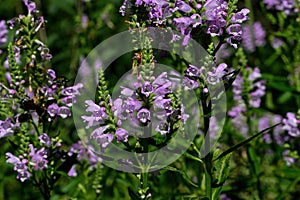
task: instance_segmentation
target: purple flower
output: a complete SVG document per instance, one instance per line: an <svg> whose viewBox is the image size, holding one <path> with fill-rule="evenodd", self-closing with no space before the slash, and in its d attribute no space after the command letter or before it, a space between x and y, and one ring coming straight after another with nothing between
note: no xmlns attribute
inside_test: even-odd
<svg viewBox="0 0 300 200"><path fill-rule="evenodd" d="M158 87L156 87L154 93L159 96L164 95L172 92L171 91L172 82L171 82L168 80L165 82L166 83Z"/></svg>
<svg viewBox="0 0 300 200"><path fill-rule="evenodd" d="M72 166L68 173L67 172L68 176L72 177L76 177L77 175L76 169L76 165L75 164L73 165Z"/></svg>
<svg viewBox="0 0 300 200"><path fill-rule="evenodd" d="M45 133L44 133L38 137L40 141L41 144L45 144L46 147L50 147L52 143L52 142L49 136Z"/></svg>
<svg viewBox="0 0 300 200"><path fill-rule="evenodd" d="M152 92L153 94L153 88L150 82L146 81L145 82L143 86L142 85L141 93L145 95L147 98Z"/></svg>
<svg viewBox="0 0 300 200"><path fill-rule="evenodd" d="M242 28L240 24L233 24L229 26L226 30L229 34L234 36L238 36L242 35Z"/></svg>
<svg viewBox="0 0 300 200"><path fill-rule="evenodd" d="M14 165L19 162L20 162L20 159L9 152L7 152L6 154L7 160L6 158L6 162L10 164L14 164Z"/></svg>
<svg viewBox="0 0 300 200"><path fill-rule="evenodd" d="M112 141L114 137L112 134L103 134L98 136L95 138L95 139L99 145L103 148L106 148Z"/></svg>
<svg viewBox="0 0 300 200"><path fill-rule="evenodd" d="M154 102L155 107L167 110L171 110L172 109L171 105L172 107L172 100L170 99L165 99L161 97L160 98L156 98Z"/></svg>
<svg viewBox="0 0 300 200"><path fill-rule="evenodd" d="M124 101L124 105L123 109L128 113L132 113L137 110L138 110L142 107L142 103L139 101L135 99L129 98L128 100Z"/></svg>
<svg viewBox="0 0 300 200"><path fill-rule="evenodd" d="M49 49L45 47L42 47L38 50L40 50L40 54L43 59L45 60L49 60L53 57L52 56L49 52L51 51ZM35 30L38 31L39 27Z"/></svg>
<svg viewBox="0 0 300 200"><path fill-rule="evenodd" d="M124 0L124 1L122 5L119 10L119 11L123 17L124 15L125 17L126 9L131 7L131 4L129 0ZM139 1L141 0L137 0Z"/></svg>
<svg viewBox="0 0 300 200"><path fill-rule="evenodd" d="M27 0L23 0L24 3L28 10L28 12L29 16L32 12L36 12L36 4L34 2L30 2Z"/></svg>
<svg viewBox="0 0 300 200"><path fill-rule="evenodd" d="M248 80L253 81L261 77L262 76L258 67L255 67L251 74L249 76Z"/></svg>
<svg viewBox="0 0 300 200"><path fill-rule="evenodd" d="M227 43L234 47L236 49L241 42L242 41L242 37L239 35L233 35L231 36L226 39Z"/></svg>
<svg viewBox="0 0 300 200"><path fill-rule="evenodd" d="M218 65L217 68L215 68L211 71L207 73L208 77L207 78L207 82L210 84L214 85L220 81L225 74L225 71L224 71L227 67L228 66L224 63L222 63Z"/></svg>
<svg viewBox="0 0 300 200"><path fill-rule="evenodd" d="M30 150L30 154L31 160L30 165L31 163L34 167L34 170L42 170L48 167L47 162L48 164L48 160L45 159L48 157L48 153L45 151L44 147L40 149L36 152L35 153L35 149L32 144L29 144Z"/></svg>
<svg viewBox="0 0 300 200"><path fill-rule="evenodd" d="M280 39L276 37L272 40L271 45L274 49L276 49L282 46L283 45L283 41Z"/></svg>
<svg viewBox="0 0 300 200"><path fill-rule="evenodd" d="M20 171L17 176L16 178L20 180L22 182L23 182L31 177L31 174L27 171Z"/></svg>
<svg viewBox="0 0 300 200"><path fill-rule="evenodd" d="M205 7L205 11L204 14L206 19L209 20L214 20L219 17L225 16L228 14L226 13L228 8L227 2L226 2L223 0L217 0L219 1L213 0L209 0L202 6Z"/></svg>
<svg viewBox="0 0 300 200"><path fill-rule="evenodd" d="M55 78L56 80L56 74L54 70L50 69L48 69L47 72L49 76L48 77L50 81L53 81ZM53 82L51 82L51 83L52 83Z"/></svg>
<svg viewBox="0 0 300 200"><path fill-rule="evenodd" d="M261 100L261 96L262 98L265 94L266 87L264 83L266 82L262 80L263 81L259 81L255 83L254 83L252 87L256 89L256 90L250 93L250 98L249 102L250 106L252 106L254 108L259 108L260 106Z"/></svg>
<svg viewBox="0 0 300 200"><path fill-rule="evenodd" d="M186 76L195 77L199 77L201 73L201 70L197 67L193 65L189 65L189 67L185 70L185 74Z"/></svg>
<svg viewBox="0 0 300 200"><path fill-rule="evenodd" d="M121 95L128 97L130 97L134 95L134 91L132 89L122 86L121 87Z"/></svg>
<svg viewBox="0 0 300 200"><path fill-rule="evenodd" d="M138 120L143 123L146 123L150 121L151 119L151 115L149 110L145 108L142 108L142 109L138 111L137 116Z"/></svg>
<svg viewBox="0 0 300 200"><path fill-rule="evenodd" d="M223 29L215 24L216 23L211 23L208 28L207 33L211 35L212 37L219 36L223 34Z"/></svg>
<svg viewBox="0 0 300 200"><path fill-rule="evenodd" d="M65 106L61 106L59 109L59 113L58 114L60 117L64 119L71 116L71 113L70 108L69 108Z"/></svg>
<svg viewBox="0 0 300 200"><path fill-rule="evenodd" d="M101 135L105 133L104 132L108 129L106 128L109 128L109 125L105 125L107 126L101 126L96 129L91 133L90 137L93 139L95 139Z"/></svg>
<svg viewBox="0 0 300 200"><path fill-rule="evenodd" d="M167 122L160 122L157 126L155 130L156 131L160 133L162 135L169 133L170 129L170 128Z"/></svg>
<svg viewBox="0 0 300 200"><path fill-rule="evenodd" d="M1 20L0 23L0 47L7 42L8 36L8 34L7 36L8 32L5 20Z"/></svg>
<svg viewBox="0 0 300 200"><path fill-rule="evenodd" d="M174 22L174 26L175 25L177 29L181 31L181 34L185 35L185 31L193 21L192 20L190 17L182 17L178 18L174 18L173 20Z"/></svg>
<svg viewBox="0 0 300 200"><path fill-rule="evenodd" d="M300 132L298 128L299 124L300 124L300 120L297 119L295 114L290 112L288 112L286 116L288 118L284 118L282 121L284 125L283 125L282 129L288 131L288 134L293 137L297 137L300 136Z"/></svg>
<svg viewBox="0 0 300 200"><path fill-rule="evenodd" d="M237 105L235 106L228 111L228 115L233 118L235 118L241 115L246 111L246 108L242 105Z"/></svg>
<svg viewBox="0 0 300 200"><path fill-rule="evenodd" d="M191 18L193 26L193 28L194 28L202 24L202 19L200 15L198 14L194 14L189 18Z"/></svg>
<svg viewBox="0 0 300 200"><path fill-rule="evenodd" d="M88 27L89 18L88 17L85 13L83 16L82 14L81 21L81 27L84 29Z"/></svg>
<svg viewBox="0 0 300 200"><path fill-rule="evenodd" d="M231 17L231 22L236 23L242 23L250 18L247 16L250 12L250 10L246 8L245 8L240 11L234 14L232 18Z"/></svg>
<svg viewBox="0 0 300 200"><path fill-rule="evenodd" d="M49 100L50 100L54 99L55 93L55 89L51 88L46 85L47 86L42 87L39 91L43 94L44 94L45 97ZM33 97L34 95L34 93L32 92L30 93L28 89L27 95L30 97Z"/></svg>
<svg viewBox="0 0 300 200"><path fill-rule="evenodd" d="M28 169L27 162L28 164L28 160L26 159L22 159L22 161L15 163L14 170L18 172L26 171Z"/></svg>
<svg viewBox="0 0 300 200"><path fill-rule="evenodd" d="M187 77L184 77L183 81L182 85L183 83L183 87L184 85L188 91L189 90L195 89L199 87L199 83L198 82Z"/></svg>
<svg viewBox="0 0 300 200"><path fill-rule="evenodd" d="M123 128L119 128L116 130L116 134L117 142L127 142L128 140L129 133L124 129Z"/></svg>
<svg viewBox="0 0 300 200"><path fill-rule="evenodd" d="M244 25L243 28L242 40L242 44L245 49L250 52L254 52L256 47L264 46L266 42L265 40L266 36L265 30L263 28L261 23L260 22L256 22L252 25ZM252 28L252 32L251 30Z"/></svg>
<svg viewBox="0 0 300 200"><path fill-rule="evenodd" d="M58 115L59 111L59 106L56 104L52 104L48 106L47 111L51 118L52 117L56 117L54 116Z"/></svg>
<svg viewBox="0 0 300 200"><path fill-rule="evenodd" d="M77 141L79 142L72 144L72 145L69 150L68 155L68 156L72 156L74 153L77 154L77 159L79 160L83 160L85 157L85 148L83 146L81 141Z"/></svg>
<svg viewBox="0 0 300 200"><path fill-rule="evenodd" d="M157 88L158 87L164 85L170 81L167 79L167 72L163 72L157 77L156 78L153 82L153 86Z"/></svg>
<svg viewBox="0 0 300 200"><path fill-rule="evenodd" d="M173 10L174 13L176 10L179 10L184 12L187 13L191 12L191 8L188 4L181 0L177 0L175 3L175 8Z"/></svg>
<svg viewBox="0 0 300 200"><path fill-rule="evenodd" d="M84 122L88 122L88 125L86 127L87 129L93 126L99 125L99 124L103 123L103 122L107 117L106 109L103 107L101 107L90 100L86 100L85 102L88 106L86 110L88 112L92 112L92 115L90 116L82 116L82 120L83 118Z"/></svg>
<svg viewBox="0 0 300 200"><path fill-rule="evenodd" d="M70 107L74 104L72 103L76 103L76 100L71 96L67 96L61 99L62 100L62 104L63 102L66 106Z"/></svg>
<svg viewBox="0 0 300 200"><path fill-rule="evenodd" d="M1 138L13 135L14 131L12 130L15 128L14 124L11 123L11 118L6 118L5 121L1 121L0 119L0 138Z"/></svg>
<svg viewBox="0 0 300 200"><path fill-rule="evenodd" d="M296 159L289 155L290 153L290 151L289 150L285 150L284 152L283 150L282 156L283 154L283 159L284 159L288 167L289 167L293 164L296 163Z"/></svg>
<svg viewBox="0 0 300 200"><path fill-rule="evenodd" d="M220 196L220 200L231 200L231 198L230 198L225 194L221 194Z"/></svg>
<svg viewBox="0 0 300 200"><path fill-rule="evenodd" d="M66 96L75 96L80 95L79 88L80 90L83 86L83 84L79 83L75 85L70 87L65 88L62 90L62 94Z"/></svg>

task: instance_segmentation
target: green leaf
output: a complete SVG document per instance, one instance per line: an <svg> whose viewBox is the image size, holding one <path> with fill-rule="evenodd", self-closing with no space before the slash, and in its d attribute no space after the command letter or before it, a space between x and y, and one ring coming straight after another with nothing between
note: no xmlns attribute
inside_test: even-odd
<svg viewBox="0 0 300 200"><path fill-rule="evenodd" d="M223 184L227 178L229 174L230 168L230 161L232 153L231 155L231 153L227 155L216 161L213 168L213 184L219 185L223 185Z"/></svg>
<svg viewBox="0 0 300 200"><path fill-rule="evenodd" d="M217 187L219 188L213 188L212 195L212 200L219 200L219 196L222 190L222 187Z"/></svg>
<svg viewBox="0 0 300 200"><path fill-rule="evenodd" d="M212 189L212 198L213 200L217 200L222 190L222 186L228 177L229 176L230 168L230 162L231 156L232 154L230 153L215 162L214 164L212 178L213 176L213 181L212 185L214 185L217 187Z"/></svg>
<svg viewBox="0 0 300 200"><path fill-rule="evenodd" d="M195 187L198 187L198 185L191 181L191 178L189 177L188 176L185 172L173 167L168 166L164 168L167 170L177 172L182 175L183 179L188 183Z"/></svg>

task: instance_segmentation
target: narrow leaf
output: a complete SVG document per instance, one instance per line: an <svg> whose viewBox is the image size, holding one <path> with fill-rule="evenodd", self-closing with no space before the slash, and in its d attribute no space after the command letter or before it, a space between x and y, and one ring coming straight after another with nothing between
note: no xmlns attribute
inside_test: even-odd
<svg viewBox="0 0 300 200"><path fill-rule="evenodd" d="M282 123L278 123L259 132L247 139L242 142L235 145L225 151L218 156L214 161L215 161L229 154L237 149L242 146L249 143L254 139L261 135L267 131L281 124Z"/></svg>
<svg viewBox="0 0 300 200"><path fill-rule="evenodd" d="M191 181L191 180L185 172L173 167L168 166L164 168L167 169L167 170L177 172L182 175L183 179L188 183L195 187L198 187L198 185L197 185Z"/></svg>

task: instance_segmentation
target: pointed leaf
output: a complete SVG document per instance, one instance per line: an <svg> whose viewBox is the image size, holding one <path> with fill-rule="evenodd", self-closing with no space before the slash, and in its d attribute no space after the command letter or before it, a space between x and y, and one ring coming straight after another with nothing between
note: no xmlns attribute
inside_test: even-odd
<svg viewBox="0 0 300 200"><path fill-rule="evenodd" d="M192 181L191 179L185 172L173 167L168 166L164 168L167 169L167 170L177 172L182 175L183 179L188 183L195 187L198 187L198 185L193 182Z"/></svg>

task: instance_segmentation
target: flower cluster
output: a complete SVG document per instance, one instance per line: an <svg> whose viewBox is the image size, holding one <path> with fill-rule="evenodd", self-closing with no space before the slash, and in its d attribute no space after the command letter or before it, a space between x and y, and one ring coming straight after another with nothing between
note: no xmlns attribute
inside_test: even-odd
<svg viewBox="0 0 300 200"><path fill-rule="evenodd" d="M49 154L48 150L44 147L43 147L38 150L32 145L34 144L29 144L29 147L30 151L28 156L25 155L27 154L19 155L18 157L9 152L6 153L7 158L6 162L14 165L14 170L18 172L17 179L18 179L22 182L30 178L33 170L37 171L42 170L48 168L48 161L47 159ZM50 138L49 137L45 132L44 134L40 136L40 138L41 144L45 144L44 142L46 142L48 147L49 147L49 141L51 142Z"/></svg>
<svg viewBox="0 0 300 200"><path fill-rule="evenodd" d="M237 76L236 80L234 81L233 86L234 100L239 101L241 106L244 103L249 103L249 104L252 108L256 108L260 107L261 102L261 98L265 95L266 86L265 85L265 81L260 79L261 75L260 71L257 67L252 70L251 68L247 68L244 74L247 76L241 75Z"/></svg>
<svg viewBox="0 0 300 200"><path fill-rule="evenodd" d="M8 40L8 32L5 20L1 20L0 23L0 47L5 44ZM0 49L0 55L2 51Z"/></svg>
<svg viewBox="0 0 300 200"><path fill-rule="evenodd" d="M79 83L79 84L73 86L67 87L61 86L59 85L61 84L56 82L56 77L57 79L55 72L49 68L48 73L48 84L50 85L47 85L40 89L40 93L44 95L48 101L54 102L47 107L47 112L49 116L49 120L50 120L54 119L57 115L64 119L71 116L70 108L76 101L75 97L81 94L80 93L79 89L83 87L83 85ZM57 97L57 93L59 97L55 100L54 96L56 95ZM62 104L62 106L58 106L58 103Z"/></svg>
<svg viewBox="0 0 300 200"><path fill-rule="evenodd" d="M82 119L87 123L86 130L92 127L99 126L91 133L90 138L96 141L104 150L115 137L117 142L128 142L129 136L142 136L144 128L140 127L147 127L162 135L171 134L176 129L174 125L180 121L184 123L188 117L188 115L184 113L184 107L179 102L176 96L172 91L173 83L168 78L167 72L163 72L158 77L151 77L151 80L142 81L141 77L139 77L137 82L127 87L121 87L120 96L113 101L111 99L111 109L109 110L100 102L99 106L90 100L86 101L87 108L86 111L92 114L88 116L82 116Z"/></svg>
<svg viewBox="0 0 300 200"><path fill-rule="evenodd" d="M282 11L288 15L290 15L299 12L299 10L296 5L296 0L275 0L277 1L271 0L264 0L262 1L266 4L266 8L269 9L274 9L278 11ZM298 0L298 4L300 1Z"/></svg>
<svg viewBox="0 0 300 200"><path fill-rule="evenodd" d="M178 99L176 100L174 95L172 91L172 86L174 89L174 84L169 80L167 72L162 72L158 77L152 77L152 81L144 81L143 83L139 81L133 84L133 88L123 87L121 91L121 96L114 101L114 105L112 108L117 119L118 119L117 123L120 127L125 122L133 126L147 126L151 124L152 127L154 127L155 131L163 135L166 134L170 134L172 129L172 124L174 124L179 120L185 121L187 117L182 110L184 110L183 106L179 104Z"/></svg>
<svg viewBox="0 0 300 200"><path fill-rule="evenodd" d="M36 38L34 38L36 34L43 27L45 23L44 17L42 16L38 16L36 15L40 12L36 9L36 5L34 2L30 2L27 0L23 0L23 1L27 8L28 12L27 16L23 15L19 15L19 17L9 20L8 22L10 29L12 29L17 28L15 40L17 42L16 44L21 50L26 51L27 56L31 58L29 62L32 66L34 63L38 63L38 57L39 55L40 59L45 61L49 60L53 57L52 56L49 52L49 50L44 43ZM38 52L31 52L32 48L36 48ZM30 42L33 38L34 43ZM36 53L39 52L39 54Z"/></svg>
<svg viewBox="0 0 300 200"><path fill-rule="evenodd" d="M8 117L4 121L0 120L0 138L9 136L13 135L14 131L14 129L18 127L18 125L12 123L12 119Z"/></svg>
<svg viewBox="0 0 300 200"><path fill-rule="evenodd" d="M253 69L247 67L243 72L243 73L238 75L233 83L233 89L232 89L234 96L234 100L236 101L236 105L231 108L228 112L228 115L233 119L232 122L234 127L239 129L239 132L244 135L247 135L248 131L247 120L245 114L249 108L256 108L260 107L261 102L261 98L265 95L266 86L265 85L265 81L260 79L261 77L260 71L257 67Z"/></svg>
<svg viewBox="0 0 300 200"><path fill-rule="evenodd" d="M207 90L209 89L205 88L205 84L215 85L221 81L224 77L226 73L227 67L226 63L222 63L217 66L210 69L204 67L200 68L196 67L197 66L189 65L189 66L185 71L185 77L183 83L184 87L185 85L187 89L195 89L199 87L203 89L203 92L208 92Z"/></svg>
<svg viewBox="0 0 300 200"><path fill-rule="evenodd" d="M243 31L242 40L242 45L246 50L250 52L254 52L255 51L255 47L260 47L265 45L266 41L266 33L260 22L256 22L252 25L250 24L244 25L242 31Z"/></svg>
<svg viewBox="0 0 300 200"><path fill-rule="evenodd" d="M85 148L80 140L76 143L72 144L72 145L69 150L68 155L68 156L72 156L75 154L77 155L76 158L79 161L86 161L89 163L90 167L90 169L95 169L97 166L98 162L101 162L101 159L92 152L89 148ZM77 174L76 168L77 164L74 164L68 172L68 176L74 177L77 176L78 172Z"/></svg>
<svg viewBox="0 0 300 200"><path fill-rule="evenodd" d="M185 47L191 37L192 30L200 27L205 29L207 34L208 34L212 37L221 36L227 31L228 35L226 40L230 45L236 48L242 37L242 29L241 24L249 19L247 15L249 14L249 10L245 8L235 13L229 13L229 6L227 2L223 0L218 1L208 0L202 3L202 4L195 1L176 0L175 3L163 0L157 1L148 1L138 0L132 3L127 0L125 0L120 10L121 14L124 15L126 6L128 8L134 6L139 7L143 6L147 9L149 20L153 23L160 25L169 23L173 24L178 31L180 31L184 38L182 43ZM232 16L230 20L229 15Z"/></svg>
<svg viewBox="0 0 300 200"><path fill-rule="evenodd" d="M283 119L283 124L284 124L282 128L287 131L290 136L295 137L299 137L300 135L299 124L300 126L300 120L296 118L296 115L294 113L288 112L286 116L287 117Z"/></svg>
<svg viewBox="0 0 300 200"><path fill-rule="evenodd" d="M262 138L265 143L270 144L275 141L275 143L281 146L285 145L283 144L289 139L284 135L283 134L283 130L281 125L277 125L272 131L269 131L263 135L263 138ZM258 131L261 131L275 124L282 122L282 116L278 115L266 114L265 115L261 117L258 121Z"/></svg>

